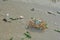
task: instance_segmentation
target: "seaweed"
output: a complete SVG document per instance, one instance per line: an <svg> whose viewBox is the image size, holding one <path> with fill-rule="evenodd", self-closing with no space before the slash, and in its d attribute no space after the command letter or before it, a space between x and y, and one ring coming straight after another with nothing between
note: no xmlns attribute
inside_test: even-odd
<svg viewBox="0 0 60 40"><path fill-rule="evenodd" d="M24 33L24 34L27 38L31 38L32 37L28 34Z"/></svg>
<svg viewBox="0 0 60 40"><path fill-rule="evenodd" d="M14 20L18 20L20 18L10 18L8 19Z"/></svg>
<svg viewBox="0 0 60 40"><path fill-rule="evenodd" d="M30 39L31 39L31 36L29 32L27 30L24 34L24 37L20 39L22 40L27 39L25 38Z"/></svg>
<svg viewBox="0 0 60 40"><path fill-rule="evenodd" d="M60 33L60 30L57 29L53 30Z"/></svg>
<svg viewBox="0 0 60 40"><path fill-rule="evenodd" d="M25 33L23 34L27 37L25 38L29 38L30 40L31 37L29 32L28 31Z"/></svg>

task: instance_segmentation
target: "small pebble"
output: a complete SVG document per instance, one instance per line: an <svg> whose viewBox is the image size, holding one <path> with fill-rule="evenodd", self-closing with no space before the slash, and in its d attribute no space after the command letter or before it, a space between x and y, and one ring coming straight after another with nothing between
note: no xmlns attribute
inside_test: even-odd
<svg viewBox="0 0 60 40"><path fill-rule="evenodd" d="M4 18L3 21L6 22L7 22L7 19Z"/></svg>
<svg viewBox="0 0 60 40"><path fill-rule="evenodd" d="M50 14L56 16L53 12L48 12L48 14Z"/></svg>
<svg viewBox="0 0 60 40"><path fill-rule="evenodd" d="M4 18L3 20L4 22L8 22L11 23L11 21L8 21L8 20Z"/></svg>
<svg viewBox="0 0 60 40"><path fill-rule="evenodd" d="M9 16L9 13L7 13L6 16Z"/></svg>
<svg viewBox="0 0 60 40"><path fill-rule="evenodd" d="M34 8L32 8L31 11L34 11Z"/></svg>
<svg viewBox="0 0 60 40"><path fill-rule="evenodd" d="M53 14L50 12L48 12L48 14Z"/></svg>
<svg viewBox="0 0 60 40"><path fill-rule="evenodd" d="M10 16L8 12L6 15L5 13L5 18L9 21L10 21L9 17L10 19Z"/></svg>

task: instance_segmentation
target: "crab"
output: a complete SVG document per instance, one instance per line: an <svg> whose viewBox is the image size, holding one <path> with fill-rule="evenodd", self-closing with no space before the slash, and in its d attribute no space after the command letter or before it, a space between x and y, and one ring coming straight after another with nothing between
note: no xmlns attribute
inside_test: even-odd
<svg viewBox="0 0 60 40"><path fill-rule="evenodd" d="M32 20L29 20L27 25L29 26L26 28L31 28L29 27L33 28L40 29L44 31L46 28L47 30L47 23L46 25L45 21L42 21L38 24L35 23L34 20L30 19Z"/></svg>

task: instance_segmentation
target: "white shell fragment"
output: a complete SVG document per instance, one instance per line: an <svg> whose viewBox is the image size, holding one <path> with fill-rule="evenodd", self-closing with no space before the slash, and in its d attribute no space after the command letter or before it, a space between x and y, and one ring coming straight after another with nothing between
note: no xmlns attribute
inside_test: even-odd
<svg viewBox="0 0 60 40"><path fill-rule="evenodd" d="M9 17L10 19L10 17L9 13L4 14L6 15L5 18L7 21L10 21Z"/></svg>
<svg viewBox="0 0 60 40"><path fill-rule="evenodd" d="M20 15L20 19L23 19L25 17L21 16Z"/></svg>
<svg viewBox="0 0 60 40"><path fill-rule="evenodd" d="M6 16L9 16L9 13L7 13Z"/></svg>

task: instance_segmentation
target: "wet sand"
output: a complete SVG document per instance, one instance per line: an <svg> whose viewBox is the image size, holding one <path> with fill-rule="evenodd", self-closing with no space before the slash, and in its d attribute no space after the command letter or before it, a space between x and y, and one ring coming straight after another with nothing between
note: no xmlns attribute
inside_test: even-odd
<svg viewBox="0 0 60 40"><path fill-rule="evenodd" d="M18 1L14 0L9 0L4 2L1 0L0 1L0 40L9 40L12 36L14 39L12 40L21 40L21 38L23 35L23 33L27 30L25 29L27 21L32 17L39 18L40 18L47 22L48 26L48 29L44 32L40 32L40 30L34 29L30 30L32 29L28 29L28 30L31 34L32 37L31 40L60 40L60 33L54 31L54 29L60 29L60 18L59 20L60 16L60 15L56 13L56 11L60 11L59 7L59 3L53 4L55 3L51 3L50 1L47 1L47 4L45 1L43 4L43 1L38 2L40 1L35 1L33 0L33 3L32 1L28 1L20 0L21 1L17 0ZM6 13L9 13L10 14L9 18L10 17L16 18L22 15L23 17L24 15L24 19L22 20L15 20L10 23L7 22L7 23L1 20L6 17L5 16ZM55 15L51 15L46 12L49 11L53 11ZM34 8L34 11L31 11L32 8ZM56 21L57 24L55 24ZM40 4L40 2L41 2L41 3Z"/></svg>

